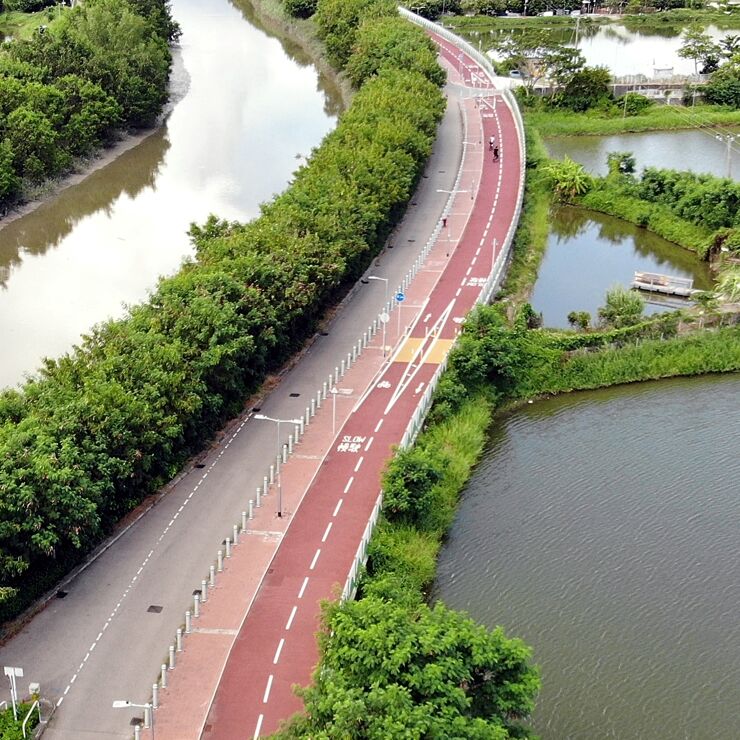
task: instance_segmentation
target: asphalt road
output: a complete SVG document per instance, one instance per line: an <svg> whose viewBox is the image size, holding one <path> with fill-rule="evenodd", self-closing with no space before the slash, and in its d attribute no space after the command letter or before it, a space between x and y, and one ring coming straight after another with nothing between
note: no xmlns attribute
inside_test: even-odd
<svg viewBox="0 0 740 740"><path fill-rule="evenodd" d="M141 710L113 710L110 703L117 698L145 704L175 631L215 556L263 475L275 449L274 427L249 420L249 411L201 462L206 467L189 469L181 480L143 517L66 587L67 597L54 600L17 635L0 648L2 665L22 666L26 674L19 688L24 694L29 682L40 681L43 696L59 705L44 737L48 740L70 740L91 737L131 738L130 719ZM382 282L358 286L327 329L328 335L319 337L261 404L262 413L286 419L304 413L308 400L380 310L385 296ZM449 197L437 189L452 189L460 158L461 120L457 105L450 105L441 124L435 149L404 221L388 242L394 247L383 252L367 273L390 278L391 289L401 280L428 239Z"/></svg>

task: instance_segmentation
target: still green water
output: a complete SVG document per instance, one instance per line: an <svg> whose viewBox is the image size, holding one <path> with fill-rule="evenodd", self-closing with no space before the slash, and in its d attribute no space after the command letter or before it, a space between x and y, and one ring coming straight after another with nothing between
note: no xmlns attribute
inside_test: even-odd
<svg viewBox="0 0 740 740"><path fill-rule="evenodd" d="M95 323L124 313L124 305L144 301L160 275L172 274L193 251L187 234L190 222L203 222L211 212L230 220L248 220L259 213L259 205L284 189L304 156L334 127L339 108L338 95L295 46L278 40L259 28L251 5L245 0L173 0L172 12L184 31L172 78L173 110L162 127L130 151L24 217L0 228L0 387L16 384L39 366L42 357L62 355Z"/></svg>
<svg viewBox="0 0 740 740"><path fill-rule="evenodd" d="M553 212L546 250L531 297L531 304L535 310L542 313L545 326L568 328L567 314L573 310L588 311L596 322L598 308L604 305L606 292L615 285L630 286L635 271L647 271L694 279L694 288L705 290L712 286L708 264L699 260L696 255L665 240L653 233L608 215L571 207L562 207ZM666 310L665 306L646 304L645 313L650 314ZM654 296L649 300L661 300Z"/></svg>
<svg viewBox="0 0 740 740"><path fill-rule="evenodd" d="M545 740L616 738L716 740L737 738L740 711L740 457L738 453L740 375L664 381L568 395L527 406L497 421L482 461L466 489L448 541L440 556L436 596L489 626L501 625L533 646L535 660L541 667L543 687L534 718L535 731Z"/></svg>

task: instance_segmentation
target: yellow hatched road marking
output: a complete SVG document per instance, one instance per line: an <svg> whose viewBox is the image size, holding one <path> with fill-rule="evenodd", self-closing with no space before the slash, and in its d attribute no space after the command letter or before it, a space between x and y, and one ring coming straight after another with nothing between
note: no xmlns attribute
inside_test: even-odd
<svg viewBox="0 0 740 740"><path fill-rule="evenodd" d="M410 337L404 343L398 352L395 358L395 362L409 363L414 357L421 344L425 341L423 338ZM426 360L427 363L435 364L439 364L443 361L450 349L454 340L448 339L438 339Z"/></svg>

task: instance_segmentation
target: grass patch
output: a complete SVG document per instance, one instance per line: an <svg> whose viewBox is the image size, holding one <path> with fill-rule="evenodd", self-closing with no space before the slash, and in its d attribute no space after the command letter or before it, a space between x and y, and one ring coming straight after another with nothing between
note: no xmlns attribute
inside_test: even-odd
<svg viewBox="0 0 740 740"><path fill-rule="evenodd" d="M0 12L0 36L11 36L17 39L25 39L30 38L39 26L45 25L49 26L63 11L58 6L31 13L26 13L18 11L12 11Z"/></svg>
<svg viewBox="0 0 740 740"><path fill-rule="evenodd" d="M624 133L658 130L672 130L726 126L740 126L740 111L714 105L698 105L693 108L678 106L655 105L637 116L609 116L597 111L582 113L552 110L542 111L527 111L525 117L527 122L538 129L539 133L544 136L597 135L612 135Z"/></svg>

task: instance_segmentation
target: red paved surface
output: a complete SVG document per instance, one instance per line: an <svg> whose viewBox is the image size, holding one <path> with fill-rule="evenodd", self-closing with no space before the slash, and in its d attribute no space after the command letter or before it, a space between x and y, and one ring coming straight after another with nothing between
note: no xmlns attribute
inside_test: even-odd
<svg viewBox="0 0 740 740"><path fill-rule="evenodd" d="M500 102L494 114L493 102L479 104L471 99L462 102L470 142L462 166L461 192L455 196L446 228L407 292L401 315L403 324L413 321L408 337L380 371L379 335L341 383L365 394L350 417L347 398L337 400L340 428L334 440L326 403L283 472L287 518L276 520L268 512L274 496L269 496L224 569L170 680L171 686L160 693L161 706L156 714L157 738L168 740L203 737L233 740L268 734L302 705L292 692L293 684L307 684L318 657L316 642L320 600L336 596L343 586L380 490L380 476L394 444L398 444L427 385L451 345L461 319L474 304L495 260L494 245L503 243L515 209L520 171L519 146L511 111ZM450 77L478 83L475 65L443 41L440 54L450 65ZM486 143L492 133L499 142L501 161L493 163ZM396 317L390 317L388 342L398 340Z"/></svg>
<svg viewBox="0 0 740 740"><path fill-rule="evenodd" d="M315 635L318 628L320 600L335 596L342 588L380 490L380 475L394 445L398 443L440 359L410 368L407 362L391 361L341 431L295 515L235 641L201 736L210 740L231 740L268 734L276 729L281 721L302 708L292 689L293 684L307 684L318 657ZM473 306L495 259L494 244L502 244L515 212L520 172L520 153L513 114L500 100L496 109L486 104L477 105L471 100L463 105L469 120L469 135L485 143L493 133L500 147L500 162L493 163L486 144L478 143L485 156L477 155L479 182L475 173L463 175L462 189L478 184L472 211L461 239L446 263L410 335L423 341L423 348L432 350L440 339L453 339L458 330L458 320ZM450 77L461 71L467 82L478 68L443 41L440 55L450 63ZM439 331L427 337L428 328L439 322ZM458 194L455 200L468 199L469 195Z"/></svg>

